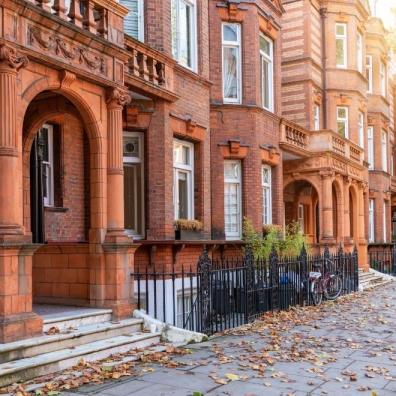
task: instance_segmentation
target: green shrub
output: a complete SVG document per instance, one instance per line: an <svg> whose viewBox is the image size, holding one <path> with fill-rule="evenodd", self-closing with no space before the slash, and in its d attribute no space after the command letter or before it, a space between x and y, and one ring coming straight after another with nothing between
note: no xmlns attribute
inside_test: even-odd
<svg viewBox="0 0 396 396"><path fill-rule="evenodd" d="M309 246L307 239L300 229L300 226L298 222L291 223L284 228L277 225L265 225L261 234L255 231L249 218L244 218L243 227L243 238L246 247L250 247L252 249L255 259L260 258L267 259L274 248L280 257L294 257L299 256L304 245L308 251Z"/></svg>

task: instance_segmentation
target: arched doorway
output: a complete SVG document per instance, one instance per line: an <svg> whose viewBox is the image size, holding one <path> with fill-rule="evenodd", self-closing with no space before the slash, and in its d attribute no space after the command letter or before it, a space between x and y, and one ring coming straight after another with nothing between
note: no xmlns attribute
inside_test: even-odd
<svg viewBox="0 0 396 396"><path fill-rule="evenodd" d="M310 243L318 243L320 236L319 207L319 197L316 189L310 182L303 180L290 182L284 189L285 217L285 222L286 226L294 222L298 222L301 230L307 237Z"/></svg>
<svg viewBox="0 0 396 396"><path fill-rule="evenodd" d="M43 244L33 256L33 302L72 305L89 305L90 301L89 244L90 230L95 219L92 215L94 207L91 199L97 195L92 178L97 181L99 167L91 153L95 148L95 141L89 137L79 111L75 105L65 97L55 92L45 91L36 96L27 109L24 120L23 131L23 183L24 223L26 231L31 230L32 242Z"/></svg>

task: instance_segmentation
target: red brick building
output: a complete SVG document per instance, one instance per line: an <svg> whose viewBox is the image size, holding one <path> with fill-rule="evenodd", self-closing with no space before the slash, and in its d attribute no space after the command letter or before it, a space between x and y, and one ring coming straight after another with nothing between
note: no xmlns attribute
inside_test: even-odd
<svg viewBox="0 0 396 396"><path fill-rule="evenodd" d="M375 199L376 240L390 239L392 194L395 183L392 176L394 85L390 85L383 28L379 20L371 19L366 2L286 0L229 1L205 0L68 0L7 0L1 3L2 27L0 35L0 167L3 183L0 195L0 343L35 335L42 332L42 318L34 313L32 302L112 308L114 318L129 317L134 305L133 268L180 268L181 264L193 265L205 245L212 255L226 255L240 249L243 217L249 218L259 233L265 223L282 225L297 219L315 248L342 243L349 249L358 244L361 266L366 265L366 249L372 223L368 222L371 199ZM374 168L369 171L368 129L371 125L375 156ZM389 158L386 169L381 169L384 149ZM372 75L372 92L367 93L370 71ZM195 229L175 232L175 225ZM386 132L386 146L380 145ZM372 70L366 60L372 59Z"/></svg>

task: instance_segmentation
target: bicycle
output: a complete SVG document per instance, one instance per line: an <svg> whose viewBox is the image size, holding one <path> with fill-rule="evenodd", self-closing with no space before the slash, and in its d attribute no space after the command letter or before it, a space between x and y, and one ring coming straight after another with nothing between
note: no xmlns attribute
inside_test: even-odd
<svg viewBox="0 0 396 396"><path fill-rule="evenodd" d="M341 293L342 289L342 280L341 275L335 273L326 269L326 263L330 268L334 268L334 262L329 259L325 259L325 271L324 275L319 271L310 271L308 281L309 287L309 291L313 302L316 306L321 304L324 295L327 300L334 300L338 298Z"/></svg>

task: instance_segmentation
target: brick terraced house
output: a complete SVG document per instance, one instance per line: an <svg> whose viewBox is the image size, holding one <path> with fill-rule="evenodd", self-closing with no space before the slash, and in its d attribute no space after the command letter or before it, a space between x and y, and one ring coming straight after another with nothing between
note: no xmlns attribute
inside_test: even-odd
<svg viewBox="0 0 396 396"><path fill-rule="evenodd" d="M32 304L53 304L111 308L114 319L129 317L134 306L133 279L130 275L134 268L180 268L183 264L195 265L204 245L212 255L225 255L240 250L243 218L248 217L259 232L265 223L283 225L297 220L316 250L343 243L348 250L358 245L360 266L367 266L367 242L390 241L396 181L393 176L394 93L382 23L371 16L366 2L358 0L240 0L4 0L0 2L0 171L3 184L0 195L0 343L8 342L41 334L44 322ZM200 224L196 232L176 232L174 223Z"/></svg>

